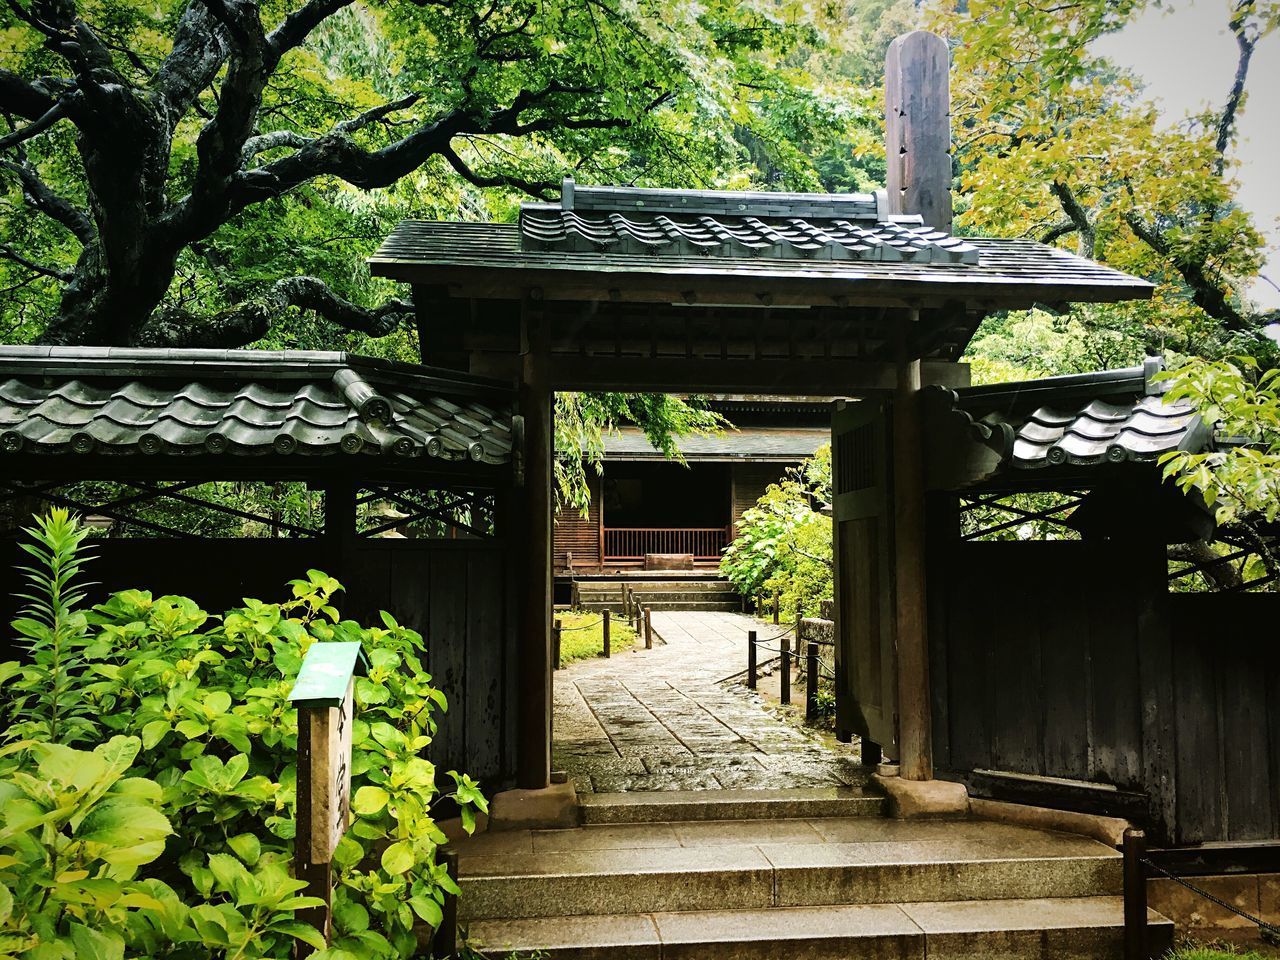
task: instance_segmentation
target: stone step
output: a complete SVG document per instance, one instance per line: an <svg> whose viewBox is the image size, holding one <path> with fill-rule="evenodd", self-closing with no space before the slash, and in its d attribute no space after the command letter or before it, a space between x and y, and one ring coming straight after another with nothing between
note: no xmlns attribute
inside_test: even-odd
<svg viewBox="0 0 1280 960"><path fill-rule="evenodd" d="M880 817L885 811L886 801L878 792L853 788L815 788L782 790L704 790L581 794L578 799L584 825L625 824L666 822L773 820L815 818Z"/></svg>
<svg viewBox="0 0 1280 960"><path fill-rule="evenodd" d="M1030 899L854 905L538 918L474 922L469 929L470 942L492 952L539 952L553 960L771 960L786 956L814 960L1081 960L1121 960L1123 953L1123 900L1117 896L1062 899ZM1154 912L1148 912L1153 957L1172 943L1172 923Z"/></svg>
<svg viewBox="0 0 1280 960"><path fill-rule="evenodd" d="M616 826L589 826L563 831L519 831L487 835L459 844L461 886L460 917L470 920L768 908L824 905L1078 897L1119 894L1121 887L1121 858L1115 850L1087 838L977 821L934 823L851 818L830 820L714 821Z"/></svg>

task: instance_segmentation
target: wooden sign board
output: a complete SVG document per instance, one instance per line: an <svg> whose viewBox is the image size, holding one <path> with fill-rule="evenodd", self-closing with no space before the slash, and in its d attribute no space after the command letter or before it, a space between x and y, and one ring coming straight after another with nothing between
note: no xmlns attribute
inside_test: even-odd
<svg viewBox="0 0 1280 960"><path fill-rule="evenodd" d="M349 680L344 697L338 706L313 708L310 725L310 849L309 857L312 863L327 863L332 861L334 850L349 826L351 781L353 701L354 677ZM304 782L301 774L298 779L298 789L303 789Z"/></svg>
<svg viewBox="0 0 1280 960"><path fill-rule="evenodd" d="M314 865L331 863L334 850L348 827L350 808L354 677L362 662L360 642L319 642L312 645L306 654L290 698L299 710L299 743L297 777L298 807L297 843L300 848L298 854Z"/></svg>

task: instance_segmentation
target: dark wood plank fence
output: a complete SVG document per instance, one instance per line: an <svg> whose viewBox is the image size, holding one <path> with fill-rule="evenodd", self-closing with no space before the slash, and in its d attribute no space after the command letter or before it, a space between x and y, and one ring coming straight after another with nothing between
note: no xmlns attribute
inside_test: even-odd
<svg viewBox="0 0 1280 960"><path fill-rule="evenodd" d="M1267 840L1280 837L1280 614L1280 595L1168 593L1163 544L1060 542L957 542L933 555L930 573L930 634L936 761L942 774L966 780L975 794L1116 814L1144 819L1161 844Z"/></svg>
<svg viewBox="0 0 1280 960"><path fill-rule="evenodd" d="M324 538L219 540L111 539L91 542L96 558L85 570L88 578L97 582L90 599L97 603L111 591L132 588L189 596L213 613L238 605L247 596L270 602L289 598L288 579L304 576L309 567L323 569L343 582L347 590L337 603L342 616L380 627L378 611L384 609L426 638L426 667L449 702L428 755L442 770L457 769L482 780L490 789L509 785L514 776L514 709L515 686L514 627L505 546L502 540L357 540L342 549ZM26 560L14 540L0 541L4 566L0 576L0 659L16 656L8 624L15 613L16 564Z"/></svg>

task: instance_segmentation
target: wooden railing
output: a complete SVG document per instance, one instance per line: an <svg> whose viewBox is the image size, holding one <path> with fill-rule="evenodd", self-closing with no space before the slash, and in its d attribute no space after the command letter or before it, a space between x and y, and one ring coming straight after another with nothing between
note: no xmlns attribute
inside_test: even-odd
<svg viewBox="0 0 1280 960"><path fill-rule="evenodd" d="M605 562L642 562L647 554L691 554L695 561L718 561L729 540L729 528L629 528L605 527L604 532Z"/></svg>

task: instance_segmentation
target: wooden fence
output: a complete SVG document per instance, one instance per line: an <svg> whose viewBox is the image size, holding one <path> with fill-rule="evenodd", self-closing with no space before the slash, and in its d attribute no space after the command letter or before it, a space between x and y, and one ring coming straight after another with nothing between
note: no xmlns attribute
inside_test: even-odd
<svg viewBox="0 0 1280 960"><path fill-rule="evenodd" d="M638 528L606 527L604 531L605 543L605 562L610 563L640 563L649 554L669 554L692 555L696 562L717 562L730 539L729 527L699 528Z"/></svg>
<svg viewBox="0 0 1280 960"><path fill-rule="evenodd" d="M930 577L930 634L936 764L942 773L966 781L974 794L1118 814L1149 824L1158 844L1269 840L1280 837L1280 649L1274 626L1280 622L1280 596L1273 594L1181 594L1168 592L1163 544L1129 545L1061 541L962 543L936 561Z"/></svg>

